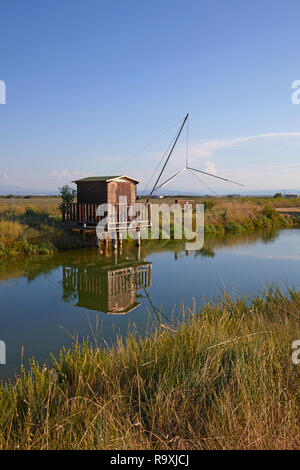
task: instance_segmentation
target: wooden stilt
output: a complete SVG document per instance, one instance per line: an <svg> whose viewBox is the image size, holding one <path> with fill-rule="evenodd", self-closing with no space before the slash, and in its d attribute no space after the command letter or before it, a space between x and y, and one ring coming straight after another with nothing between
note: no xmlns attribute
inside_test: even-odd
<svg viewBox="0 0 300 470"><path fill-rule="evenodd" d="M112 239L113 249L116 250L117 250L117 234L115 234L115 235Z"/></svg>
<svg viewBox="0 0 300 470"><path fill-rule="evenodd" d="M98 248L99 250L100 248L100 240L98 236L97 231L96 232L96 244Z"/></svg>
<svg viewBox="0 0 300 470"><path fill-rule="evenodd" d="M105 232L105 242L104 240L105 246L105 252L106 256L108 255L108 251L109 239L108 232Z"/></svg>
<svg viewBox="0 0 300 470"><path fill-rule="evenodd" d="M141 234L140 227L138 227L137 232L137 246L140 246L141 244Z"/></svg>
<svg viewBox="0 0 300 470"><path fill-rule="evenodd" d="M122 255L122 253L123 243L122 245L123 239L122 233L120 230L118 234L119 251L120 255Z"/></svg>

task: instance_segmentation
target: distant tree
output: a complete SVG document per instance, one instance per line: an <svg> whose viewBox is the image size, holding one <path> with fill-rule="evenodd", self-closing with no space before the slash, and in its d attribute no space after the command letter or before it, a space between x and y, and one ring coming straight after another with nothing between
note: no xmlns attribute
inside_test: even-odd
<svg viewBox="0 0 300 470"><path fill-rule="evenodd" d="M63 203L72 203L74 200L76 196L76 190L72 188L68 185L64 185L64 186L58 188L59 190L59 194L61 198Z"/></svg>
<svg viewBox="0 0 300 470"><path fill-rule="evenodd" d="M64 203L72 203L74 200L76 196L76 190L67 185L65 185L63 186L58 188L59 190L59 196L60 196L62 201L59 205L58 207L62 212L63 204Z"/></svg>
<svg viewBox="0 0 300 470"><path fill-rule="evenodd" d="M279 198L283 197L282 193L278 192L274 195L274 198Z"/></svg>

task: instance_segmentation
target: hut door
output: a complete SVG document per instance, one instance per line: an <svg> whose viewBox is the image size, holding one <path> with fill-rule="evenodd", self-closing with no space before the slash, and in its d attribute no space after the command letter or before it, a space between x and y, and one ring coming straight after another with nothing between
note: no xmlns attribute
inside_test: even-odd
<svg viewBox="0 0 300 470"><path fill-rule="evenodd" d="M126 196L128 205L130 204L130 183L123 182L119 182L121 183L118 183L117 192L118 202L120 197L121 196Z"/></svg>
<svg viewBox="0 0 300 470"><path fill-rule="evenodd" d="M130 195L130 183L125 183L122 182L118 183L117 191L118 209L117 208L119 227L123 228L127 227L128 223L128 215L127 211L128 211L127 207L131 204Z"/></svg>

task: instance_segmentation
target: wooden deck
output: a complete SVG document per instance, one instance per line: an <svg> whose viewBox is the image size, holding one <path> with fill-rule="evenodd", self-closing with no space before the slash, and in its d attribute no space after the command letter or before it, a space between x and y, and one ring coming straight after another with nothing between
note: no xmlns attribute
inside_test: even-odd
<svg viewBox="0 0 300 470"><path fill-rule="evenodd" d="M276 208L276 211L280 213L282 215L288 215L298 217L300 216L300 208L294 207L290 208Z"/></svg>
<svg viewBox="0 0 300 470"><path fill-rule="evenodd" d="M108 218L108 222L106 228L107 231L115 230L119 231L123 229L129 229L137 217L130 215L132 206L130 206L123 204L116 204L112 213L101 216L97 215L97 209L100 204L89 203L64 203L62 207L62 216L63 228L68 229L82 231L95 231L97 224L106 217ZM151 216L150 205L146 206L137 202L136 207L139 228L145 228L151 226Z"/></svg>

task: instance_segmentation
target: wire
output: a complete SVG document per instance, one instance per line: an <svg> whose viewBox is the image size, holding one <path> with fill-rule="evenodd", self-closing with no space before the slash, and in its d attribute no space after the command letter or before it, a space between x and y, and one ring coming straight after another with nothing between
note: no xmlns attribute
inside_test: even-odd
<svg viewBox="0 0 300 470"><path fill-rule="evenodd" d="M163 187L169 182L174 179L180 174L185 171L186 171L186 168L184 168L178 172L174 175L169 178L164 182L160 184L160 185L156 187L154 191L155 191Z"/></svg>
<svg viewBox="0 0 300 470"><path fill-rule="evenodd" d="M152 145L155 141L159 140L160 138L170 132L176 125L176 128L181 121L182 120L178 120L178 121L165 131L158 136L153 139L139 150L132 155L120 166L119 167L117 163L116 165L112 167L115 168L118 166L118 168L124 168L125 165L132 159L142 152L147 148Z"/></svg>
<svg viewBox="0 0 300 470"><path fill-rule="evenodd" d="M188 168L188 169L204 174L221 180L225 181L241 186L245 187L245 185L237 182L235 182L226 178L221 177L208 172L207 172L197 169L189 167Z"/></svg>
<svg viewBox="0 0 300 470"><path fill-rule="evenodd" d="M206 187L216 196L218 196L218 194L203 181L197 174L190 170L189 170L191 174L192 174Z"/></svg>

